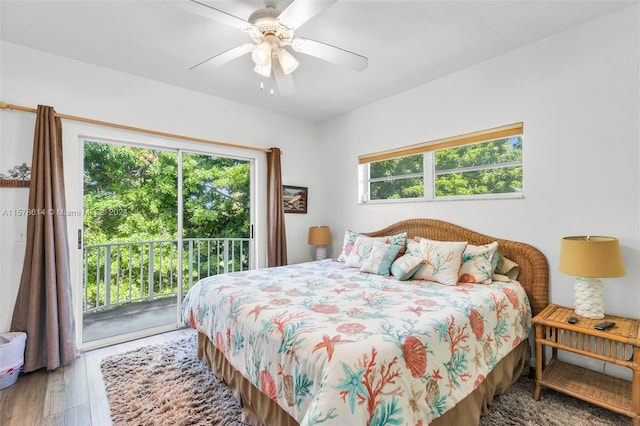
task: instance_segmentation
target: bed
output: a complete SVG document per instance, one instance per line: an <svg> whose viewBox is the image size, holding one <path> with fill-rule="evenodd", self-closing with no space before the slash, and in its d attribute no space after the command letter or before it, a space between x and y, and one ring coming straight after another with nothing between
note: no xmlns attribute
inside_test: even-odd
<svg viewBox="0 0 640 426"><path fill-rule="evenodd" d="M402 281L391 276L361 271L364 267L350 267L334 259L208 277L197 282L185 298L182 315L185 323L198 331L198 356L206 362L215 374L228 384L243 407L246 423L269 425L376 425L477 424L495 395L505 392L529 367L531 317L548 305L548 266L544 254L528 244L490 237L446 222L432 219L411 219L359 236L389 243L385 238L404 234L408 241L417 241L426 246L465 243L465 255L469 247L497 245L498 254L519 266L518 280L491 281L487 284L461 283L445 285L422 278Z"/></svg>

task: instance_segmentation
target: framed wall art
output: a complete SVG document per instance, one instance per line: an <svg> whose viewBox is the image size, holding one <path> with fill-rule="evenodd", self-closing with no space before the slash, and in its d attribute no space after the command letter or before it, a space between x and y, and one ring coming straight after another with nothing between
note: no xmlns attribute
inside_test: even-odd
<svg viewBox="0 0 640 426"><path fill-rule="evenodd" d="M283 185L283 195L284 213L307 213L307 207L308 189L307 187L293 186Z"/></svg>

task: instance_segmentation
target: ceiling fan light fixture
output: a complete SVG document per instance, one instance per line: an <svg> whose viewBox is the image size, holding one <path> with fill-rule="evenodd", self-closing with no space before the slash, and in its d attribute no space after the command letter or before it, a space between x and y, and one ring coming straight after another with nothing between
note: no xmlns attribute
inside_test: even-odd
<svg viewBox="0 0 640 426"><path fill-rule="evenodd" d="M247 53L251 53L252 59L255 64L254 71L262 77L273 78L280 95L288 95L294 92L292 72L300 65L292 53L297 52L351 68L357 71L365 70L369 59L356 53L324 43L308 39L301 39L294 36L296 29L338 0L263 0L265 7L253 12L247 21L204 3L202 0L181 1L171 2L185 6L188 10L233 26L248 33L253 43L246 43L223 52L197 64L189 69L204 65L217 66L231 61ZM282 10L277 9L280 3L287 3ZM285 46L291 46L292 52L286 51Z"/></svg>
<svg viewBox="0 0 640 426"><path fill-rule="evenodd" d="M294 56L290 54L287 50L281 47L278 51L278 58L279 62L284 74L289 74L293 72L299 66L299 62L295 58Z"/></svg>
<svg viewBox="0 0 640 426"><path fill-rule="evenodd" d="M271 59L271 55L272 47L271 43L267 41L263 41L253 50L252 54L252 58L255 64L259 66L264 66L268 64L270 65Z"/></svg>
<svg viewBox="0 0 640 426"><path fill-rule="evenodd" d="M270 77L271 73L271 63L267 63L269 64L263 66L259 65L254 66L254 71L258 74L262 76L267 78Z"/></svg>

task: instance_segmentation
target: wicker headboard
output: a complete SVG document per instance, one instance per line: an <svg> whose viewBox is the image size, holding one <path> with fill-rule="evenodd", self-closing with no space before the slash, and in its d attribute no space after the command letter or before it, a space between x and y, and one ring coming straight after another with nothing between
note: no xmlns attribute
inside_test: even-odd
<svg viewBox="0 0 640 426"><path fill-rule="evenodd" d="M531 305L533 315L537 314L548 305L548 264L545 255L534 247L524 243L496 238L481 234L447 222L433 219L410 219L395 223L383 229L365 234L373 237L378 236L391 235L403 232L407 232L409 238L419 236L435 240L446 241L466 241L471 244L478 245L486 244L494 241L498 241L498 251L505 257L517 263L520 267L519 281L526 291Z"/></svg>

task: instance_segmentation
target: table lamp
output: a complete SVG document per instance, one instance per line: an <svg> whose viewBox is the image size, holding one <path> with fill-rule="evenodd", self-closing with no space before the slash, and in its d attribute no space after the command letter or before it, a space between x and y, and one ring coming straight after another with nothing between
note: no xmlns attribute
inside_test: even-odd
<svg viewBox="0 0 640 426"><path fill-rule="evenodd" d="M309 228L308 240L308 244L316 246L316 260L320 260L325 259L327 254L326 250L326 246L331 243L331 237L330 228L327 226L313 226Z"/></svg>
<svg viewBox="0 0 640 426"><path fill-rule="evenodd" d="M570 275L576 276L574 292L575 311L577 315L588 318L597 319L604 318L604 296L601 278L623 277L626 273L618 239L604 236L571 236L562 238L560 254L560 272Z"/></svg>

